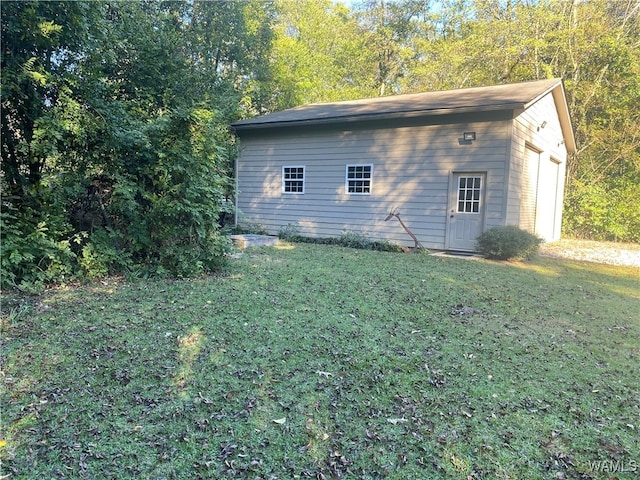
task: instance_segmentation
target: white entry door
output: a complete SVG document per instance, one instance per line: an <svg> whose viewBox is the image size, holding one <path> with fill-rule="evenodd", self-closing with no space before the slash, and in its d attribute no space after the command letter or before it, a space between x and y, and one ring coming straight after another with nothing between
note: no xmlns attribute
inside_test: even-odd
<svg viewBox="0 0 640 480"><path fill-rule="evenodd" d="M476 239L482 232L483 228L484 193L486 177L484 173L454 173L451 186L448 217L447 250L474 251Z"/></svg>

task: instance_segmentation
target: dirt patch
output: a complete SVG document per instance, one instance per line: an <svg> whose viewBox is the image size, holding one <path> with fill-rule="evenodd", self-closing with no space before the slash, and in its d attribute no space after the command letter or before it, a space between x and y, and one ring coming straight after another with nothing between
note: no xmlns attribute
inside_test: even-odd
<svg viewBox="0 0 640 480"><path fill-rule="evenodd" d="M543 244L540 248L540 254L546 256L571 259L575 260L606 264L626 266L640 267L640 244L618 243L568 239L563 239L559 241Z"/></svg>

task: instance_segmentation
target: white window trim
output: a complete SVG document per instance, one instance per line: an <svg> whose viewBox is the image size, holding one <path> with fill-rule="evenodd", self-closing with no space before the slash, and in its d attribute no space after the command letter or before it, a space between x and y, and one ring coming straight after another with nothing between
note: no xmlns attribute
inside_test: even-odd
<svg viewBox="0 0 640 480"><path fill-rule="evenodd" d="M373 190L373 186L374 164L347 164L345 168L345 194L350 195L371 195ZM357 180L355 179L349 179L349 167L370 167L369 189L369 192L349 192L349 180Z"/></svg>
<svg viewBox="0 0 640 480"><path fill-rule="evenodd" d="M282 194L289 195L302 195L305 193L306 185L306 179L307 171L305 165L283 165L282 168L282 174L281 172L282 180ZM295 168L303 168L302 188L302 192L293 192L289 191L289 192L285 191L285 169L292 169Z"/></svg>

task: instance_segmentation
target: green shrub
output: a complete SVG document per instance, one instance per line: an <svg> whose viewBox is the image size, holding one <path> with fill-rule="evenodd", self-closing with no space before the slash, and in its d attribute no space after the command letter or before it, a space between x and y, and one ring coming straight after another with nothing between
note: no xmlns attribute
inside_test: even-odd
<svg viewBox="0 0 640 480"><path fill-rule="evenodd" d="M347 247L367 250L386 251L402 251L400 246L387 241L372 240L363 234L355 232L344 231L340 236L335 239L335 244Z"/></svg>
<svg viewBox="0 0 640 480"><path fill-rule="evenodd" d="M16 287L27 293L39 293L50 283L62 283L67 280L72 279L77 269L69 241L64 238L68 233L64 220L52 209L48 212L35 209L28 205L18 209L9 202L3 202L0 218L0 241L2 246L0 257L0 288L9 288Z"/></svg>
<svg viewBox="0 0 640 480"><path fill-rule="evenodd" d="M117 273L181 277L194 276L214 271L223 266L231 244L219 225L221 214L228 213L229 205L224 199L231 181L227 174L229 148L216 132L221 122L216 112L196 108L169 112L151 121L132 123L127 131L133 144L120 146L113 162L99 176L68 165L54 175L46 175L40 183L3 198L0 213L0 231L2 246L0 257L0 287L36 292L43 290L45 286L83 277L98 278ZM4 193L9 187L0 174L0 188Z"/></svg>
<svg viewBox="0 0 640 480"><path fill-rule="evenodd" d="M300 230L299 226L292 224L288 224L281 228L278 233L278 237L283 240L296 241L296 239L300 238Z"/></svg>
<svg viewBox="0 0 640 480"><path fill-rule="evenodd" d="M479 252L488 258L500 260L517 259L521 260L534 256L543 240L535 235L530 233L515 226L492 227L477 238L477 248Z"/></svg>
<svg viewBox="0 0 640 480"><path fill-rule="evenodd" d="M399 252L403 251L401 246L385 240L380 241L372 240L363 234L355 232L344 231L339 237L307 237L300 234L299 226L289 224L281 229L278 234L279 238L292 242L311 243L316 244L341 246L350 248L379 251L394 252Z"/></svg>
<svg viewBox="0 0 640 480"><path fill-rule="evenodd" d="M101 278L113 274L130 272L132 268L132 264L129 252L117 246L123 242L117 233L110 229L101 228L94 231L90 234L80 235L80 237L88 237L87 241L83 244L78 255L78 261L85 275L92 279Z"/></svg>
<svg viewBox="0 0 640 480"><path fill-rule="evenodd" d="M221 213L228 213L229 206L223 199L230 180L226 175L226 147L216 134L217 121L215 112L196 108L168 112L152 121L136 123L129 133L135 139L144 141L137 145L133 154L138 161L120 162L115 164L105 181L101 201L109 220L108 224L90 229L88 242L83 246L79 260L88 277L98 277L119 272L146 276L173 277L187 277L215 271L223 265L231 244L219 225Z"/></svg>

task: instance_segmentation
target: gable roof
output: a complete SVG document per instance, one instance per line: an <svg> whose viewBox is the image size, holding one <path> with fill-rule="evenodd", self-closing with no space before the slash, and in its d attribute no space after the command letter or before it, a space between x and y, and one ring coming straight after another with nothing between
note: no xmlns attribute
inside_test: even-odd
<svg viewBox="0 0 640 480"><path fill-rule="evenodd" d="M237 131L290 126L315 125L366 120L387 119L502 110L524 110L552 91L561 124L567 150L573 152L576 148L562 80L558 78L484 87L479 87L382 97L348 101L305 105L246 120L235 122L231 126Z"/></svg>

